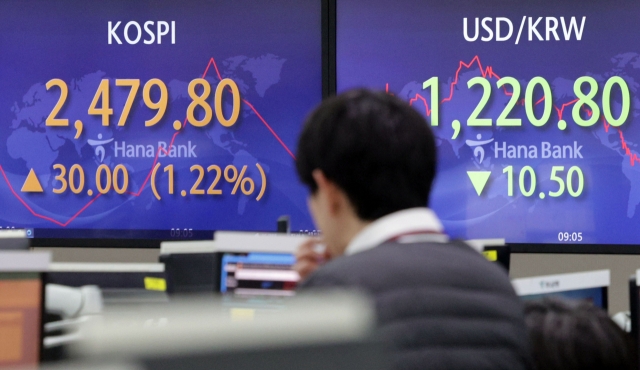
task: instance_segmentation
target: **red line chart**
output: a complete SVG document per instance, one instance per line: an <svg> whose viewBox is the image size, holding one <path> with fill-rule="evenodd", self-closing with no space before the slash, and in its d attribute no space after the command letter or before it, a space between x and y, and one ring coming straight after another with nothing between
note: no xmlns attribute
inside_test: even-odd
<svg viewBox="0 0 640 370"><path fill-rule="evenodd" d="M7 184L11 193L33 216L45 220L62 227L66 227L76 219L96 201L103 195L99 194L94 197L71 217L64 222L59 221L47 216L40 214L33 210L14 188L10 182L2 166L0 164L0 173ZM137 192L128 192L128 194L135 197L139 197L146 188L150 180L152 172L158 161L161 152L166 155L172 148L177 137L187 126L187 117L183 122L182 130L178 131L174 133L170 142L166 149L160 147L157 152L152 165L144 181ZM242 102L247 105L256 116L268 130L288 154L295 160L297 158L275 131L262 116L252 103L243 98ZM215 69L217 80L223 79L216 62L214 58L211 58L202 75L202 79L206 77L212 65Z"/></svg>
<svg viewBox="0 0 640 370"><path fill-rule="evenodd" d="M476 64L483 78L489 78L502 79L499 75L494 72L492 66L483 67L480 58L476 55L468 64L463 61L460 61L453 81L450 86L449 92L449 96L442 99L441 104L452 101L454 93L454 88L459 82L459 77L463 68L470 69ZM633 166L636 162L640 163L640 156L632 152L627 143L622 132L617 129L621 142L621 147L630 160L630 165ZM426 98L417 92L414 97L409 100L410 105L420 102L424 103L426 116L431 116L431 110ZM562 120L565 109L579 101L575 99L563 104L559 107L554 105L559 120ZM602 115L602 121L604 126L605 132L609 132L611 126ZM534 104L537 105L544 101L544 96ZM512 94L504 89L506 96L512 96ZM587 114L591 116L593 112L586 110ZM389 92L389 84L386 84L386 91ZM520 103L524 104L524 98Z"/></svg>

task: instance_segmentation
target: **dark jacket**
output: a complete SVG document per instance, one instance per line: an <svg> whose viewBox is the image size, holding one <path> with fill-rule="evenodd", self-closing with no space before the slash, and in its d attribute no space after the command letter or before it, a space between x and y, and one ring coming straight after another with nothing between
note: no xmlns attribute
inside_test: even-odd
<svg viewBox="0 0 640 370"><path fill-rule="evenodd" d="M394 369L464 370L501 369L515 370L532 368L527 335L521 302L514 292L506 272L503 268L486 260L483 256L462 242L402 244L391 242L360 253L339 258L320 268L300 285L300 289L344 287L364 290L375 299L380 332L391 344Z"/></svg>

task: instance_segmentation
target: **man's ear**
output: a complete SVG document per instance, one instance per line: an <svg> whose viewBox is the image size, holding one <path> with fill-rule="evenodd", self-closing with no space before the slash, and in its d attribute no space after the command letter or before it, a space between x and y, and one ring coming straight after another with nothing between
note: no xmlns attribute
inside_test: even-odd
<svg viewBox="0 0 640 370"><path fill-rule="evenodd" d="M318 192L325 200L330 212L334 215L338 213L343 206L344 195L342 190L332 181L327 178L323 172L319 169L315 169L312 173L313 178L316 183L318 188Z"/></svg>

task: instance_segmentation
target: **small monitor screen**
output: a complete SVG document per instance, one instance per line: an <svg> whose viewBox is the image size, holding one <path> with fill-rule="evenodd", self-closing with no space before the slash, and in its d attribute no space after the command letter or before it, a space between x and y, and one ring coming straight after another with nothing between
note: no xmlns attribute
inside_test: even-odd
<svg viewBox="0 0 640 370"><path fill-rule="evenodd" d="M42 289L42 281L39 273L0 273L0 368L37 365L40 357L41 324L42 302L43 298Z"/></svg>
<svg viewBox="0 0 640 370"><path fill-rule="evenodd" d="M557 275L551 275L516 279L512 280L513 287L519 296L525 300L533 300L542 299L546 297L555 297L578 300L585 300L591 302L596 306L606 310L608 307L608 289L611 279L609 270L570 273Z"/></svg>
<svg viewBox="0 0 640 370"><path fill-rule="evenodd" d="M292 269L296 258L290 254L252 253L223 253L221 259L221 269L220 292L224 294L231 294L241 296L293 296L300 276Z"/></svg>
<svg viewBox="0 0 640 370"><path fill-rule="evenodd" d="M540 300L546 297L555 297L574 300L584 300L589 302L598 307L605 309L607 308L606 289L608 288L601 287L593 288L573 290L544 294L538 294L523 296L520 298L526 301L535 300Z"/></svg>

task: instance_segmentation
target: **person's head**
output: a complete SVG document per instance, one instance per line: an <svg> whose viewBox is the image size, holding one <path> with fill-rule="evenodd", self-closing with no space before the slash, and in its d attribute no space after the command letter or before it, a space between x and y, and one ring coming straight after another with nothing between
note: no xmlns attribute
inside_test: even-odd
<svg viewBox="0 0 640 370"><path fill-rule="evenodd" d="M525 302L525 314L537 370L629 370L637 368L636 350L629 335L626 333L611 320L605 311L585 301L576 301L562 300L555 298L548 298L541 301Z"/></svg>
<svg viewBox="0 0 640 370"><path fill-rule="evenodd" d="M427 206L431 188L436 172L436 147L433 135L426 120L405 102L389 94L360 89L347 92L325 100L307 119L299 140L297 154L297 169L302 182L308 186L311 193L309 205L316 224L321 229L330 254L341 255L352 237L355 229L386 215L405 209Z"/></svg>

